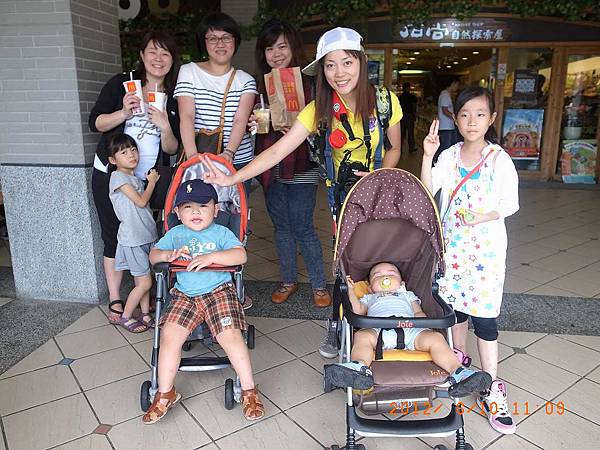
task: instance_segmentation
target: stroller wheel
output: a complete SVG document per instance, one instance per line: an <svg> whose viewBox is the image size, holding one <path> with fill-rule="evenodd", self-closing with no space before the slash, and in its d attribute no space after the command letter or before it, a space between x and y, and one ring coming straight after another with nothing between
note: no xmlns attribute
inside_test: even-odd
<svg viewBox="0 0 600 450"><path fill-rule="evenodd" d="M141 387L140 396L140 404L142 411L146 412L152 404L150 393L151 385L151 381L147 380L142 383Z"/></svg>
<svg viewBox="0 0 600 450"><path fill-rule="evenodd" d="M364 444L356 444L356 449L359 450L366 450L366 448Z"/></svg>
<svg viewBox="0 0 600 450"><path fill-rule="evenodd" d="M439 444L441 445L436 445L434 448L434 450L448 450L448 449L445 445Z"/></svg>
<svg viewBox="0 0 600 450"><path fill-rule="evenodd" d="M465 443L465 445L464 450L474 450L473 446L471 444L467 443ZM459 449L457 450L461 450L463 449Z"/></svg>
<svg viewBox="0 0 600 450"><path fill-rule="evenodd" d="M228 378L225 382L225 399L224 404L226 409L229 410L233 409L234 405L234 384L232 379Z"/></svg>
<svg viewBox="0 0 600 450"><path fill-rule="evenodd" d="M248 349L252 349L251 350L255 348L255 328L252 324L248 326L247 335L247 345Z"/></svg>
<svg viewBox="0 0 600 450"><path fill-rule="evenodd" d="M182 349L183 351L187 352L191 350L192 346L192 341L187 341L183 344Z"/></svg>
<svg viewBox="0 0 600 450"><path fill-rule="evenodd" d="M330 450L340 450L340 447L337 445L332 445L330 448Z"/></svg>

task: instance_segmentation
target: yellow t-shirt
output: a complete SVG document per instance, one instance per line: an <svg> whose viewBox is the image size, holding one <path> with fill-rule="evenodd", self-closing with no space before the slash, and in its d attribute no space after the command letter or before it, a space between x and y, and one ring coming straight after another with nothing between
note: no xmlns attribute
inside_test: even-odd
<svg viewBox="0 0 600 450"><path fill-rule="evenodd" d="M332 147L335 172L337 173L339 165L343 159L347 148L352 150L349 161L357 161L366 163L366 155L367 151L366 146L362 143L363 131L362 121L360 118L356 119L353 112L348 108L348 119L354 133L356 139L352 141L348 140L344 147L337 149ZM317 126L315 123L316 108L314 99L300 112L297 118L300 122L309 132L313 134L317 132ZM379 144L380 138L379 128L377 122L375 109L369 121L371 140L371 165L370 170L374 170L374 162L375 150ZM392 111L392 115L389 120L389 127L397 124L401 120L403 113L397 96L392 92L390 92ZM349 138L341 122L333 117L332 130L339 129Z"/></svg>

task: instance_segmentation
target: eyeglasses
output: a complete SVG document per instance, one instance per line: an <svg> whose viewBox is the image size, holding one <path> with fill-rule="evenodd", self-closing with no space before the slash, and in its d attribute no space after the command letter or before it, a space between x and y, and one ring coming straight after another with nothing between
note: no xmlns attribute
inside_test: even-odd
<svg viewBox="0 0 600 450"><path fill-rule="evenodd" d="M220 37L214 36L207 37L206 36L205 41L212 45L216 45L219 41L223 43L224 44L229 44L233 42L234 41L234 37L230 35L224 35Z"/></svg>

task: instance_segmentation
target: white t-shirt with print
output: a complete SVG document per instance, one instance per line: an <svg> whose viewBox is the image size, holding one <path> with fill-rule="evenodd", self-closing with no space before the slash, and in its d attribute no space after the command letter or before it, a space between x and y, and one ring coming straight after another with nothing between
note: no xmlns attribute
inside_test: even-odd
<svg viewBox="0 0 600 450"><path fill-rule="evenodd" d="M220 124L220 118L223 96L232 71L220 76L212 75L200 68L195 62L183 65L180 69L177 83L174 93L174 97L184 96L195 97L195 131L203 128L211 130L218 128ZM239 106L242 94L257 94L256 83L253 77L241 70L237 70L229 90L227 97L225 109L223 147L227 146L232 129L234 116ZM246 132L243 137L235 155L234 164L241 164L250 162L253 158L254 153L250 134Z"/></svg>
<svg viewBox="0 0 600 450"><path fill-rule="evenodd" d="M133 116L125 121L125 126L124 133L132 137L136 142L139 154L139 161L137 166L134 170L135 177L145 181L147 172L156 164L160 143L160 129L153 124L146 113L144 116Z"/></svg>
<svg viewBox="0 0 600 450"><path fill-rule="evenodd" d="M438 112L439 126L439 130L453 130L455 127L454 121L443 113L442 107L446 107L450 112L454 112L453 107L452 99L449 92L447 90L443 90L440 94L438 101Z"/></svg>

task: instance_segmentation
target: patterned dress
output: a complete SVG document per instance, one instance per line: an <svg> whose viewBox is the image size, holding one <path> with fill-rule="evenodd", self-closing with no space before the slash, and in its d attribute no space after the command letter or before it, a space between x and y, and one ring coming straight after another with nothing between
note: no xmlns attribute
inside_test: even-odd
<svg viewBox="0 0 600 450"><path fill-rule="evenodd" d="M475 166L464 167L460 158L461 142L443 152L432 172L434 192L441 188L442 200L441 210L446 251L445 257L446 271L444 278L439 280L441 297L456 310L472 316L487 318L496 318L499 314L502 300L507 243L507 237L504 219L518 210L518 177L511 159L501 147L491 144L482 150L482 157L493 151L474 175L466 181L449 204L451 193L460 182ZM467 209L478 213L499 212L501 218L472 226L462 225L460 217Z"/></svg>

